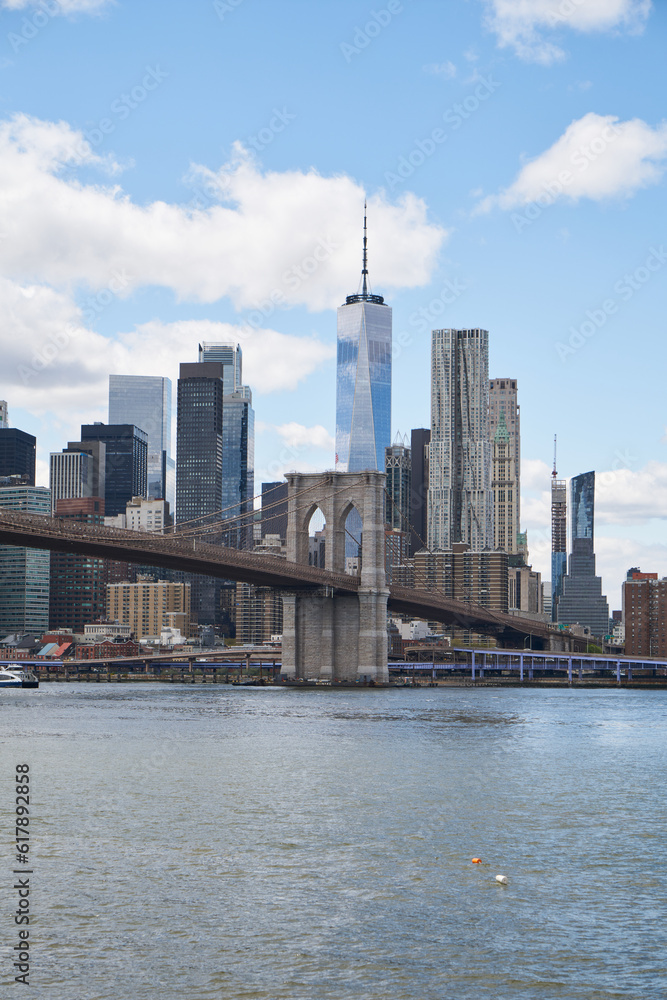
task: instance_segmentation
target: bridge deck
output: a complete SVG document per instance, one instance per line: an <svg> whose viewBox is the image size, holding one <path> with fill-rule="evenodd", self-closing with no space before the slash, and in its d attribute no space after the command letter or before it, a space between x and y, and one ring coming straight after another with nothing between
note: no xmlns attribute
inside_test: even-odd
<svg viewBox="0 0 667 1000"><path fill-rule="evenodd" d="M0 509L0 544L67 552L166 568L286 590L329 588L336 593L356 593L361 585L359 577L290 562L282 558L210 544L191 537L179 537L178 533L162 535L88 524L81 522ZM547 624L490 610L478 605L449 598L441 593L391 585L388 604L391 610L494 636L508 644L521 645L525 638L546 642L555 637L570 641L573 637L553 630Z"/></svg>

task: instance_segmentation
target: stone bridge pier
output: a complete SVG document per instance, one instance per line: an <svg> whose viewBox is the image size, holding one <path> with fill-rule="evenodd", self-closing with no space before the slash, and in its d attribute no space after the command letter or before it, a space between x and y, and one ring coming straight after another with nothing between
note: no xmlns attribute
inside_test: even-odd
<svg viewBox="0 0 667 1000"><path fill-rule="evenodd" d="M353 506L363 521L361 584L357 594L336 594L328 588L312 592L283 592L282 675L288 679L386 683L388 679L387 656L387 604L389 592L385 584L384 473L369 471L358 473L288 474L287 560L308 565L309 547L309 526L312 515L319 508L325 519L325 569L340 573L345 571L345 522Z"/></svg>

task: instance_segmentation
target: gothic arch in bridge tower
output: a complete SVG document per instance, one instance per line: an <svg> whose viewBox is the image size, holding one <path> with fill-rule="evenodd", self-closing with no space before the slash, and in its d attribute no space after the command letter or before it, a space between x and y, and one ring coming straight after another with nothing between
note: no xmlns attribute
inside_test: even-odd
<svg viewBox="0 0 667 1000"><path fill-rule="evenodd" d="M376 471L358 473L288 474L288 507L287 558L298 563L308 563L310 520L318 507L324 516L325 569L340 573L346 570L346 522L351 510L356 510L361 518L363 535L363 553L358 594L340 594L329 591L283 593L283 675L291 679L345 681L370 680L381 683L387 682L387 597L384 567L384 474Z"/></svg>

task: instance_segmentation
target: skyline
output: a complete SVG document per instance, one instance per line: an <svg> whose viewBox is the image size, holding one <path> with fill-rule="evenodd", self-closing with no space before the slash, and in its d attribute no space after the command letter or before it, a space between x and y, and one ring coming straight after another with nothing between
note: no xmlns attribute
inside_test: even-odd
<svg viewBox="0 0 667 1000"><path fill-rule="evenodd" d="M491 378L516 378L522 415L522 519L534 568L550 578L550 484L552 434L559 433L559 479L596 469L596 562L612 607L620 607L619 585L630 565L667 575L665 417L660 406L665 251L659 227L667 137L662 104L665 7L626 0L523 4L523 21L500 3L441 4L340 2L315 8L296 1L278 10L265 0L202 4L186 11L174 2L141 4L64 0L41 18L27 0L2 0L0 166L7 195L0 211L3 375L0 396L8 401L11 425L37 435L42 485L50 451L60 451L84 423L107 419L108 374L140 374L177 379L178 363L193 363L201 341L240 341L257 414L256 482L274 481L285 471L334 467L336 308L358 284L360 219L368 196L370 272L394 314L393 433L429 426L430 337L434 328L488 328Z"/></svg>

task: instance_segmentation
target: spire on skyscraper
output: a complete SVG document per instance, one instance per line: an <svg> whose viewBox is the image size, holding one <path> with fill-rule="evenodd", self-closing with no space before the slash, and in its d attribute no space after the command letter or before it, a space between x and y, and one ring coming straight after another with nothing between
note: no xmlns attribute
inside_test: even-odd
<svg viewBox="0 0 667 1000"><path fill-rule="evenodd" d="M367 226L367 203L365 199L364 204L363 250L362 263L362 292L346 297L346 304L366 301L378 304L384 304L384 300L383 296L373 294L369 291L370 283L368 279Z"/></svg>

